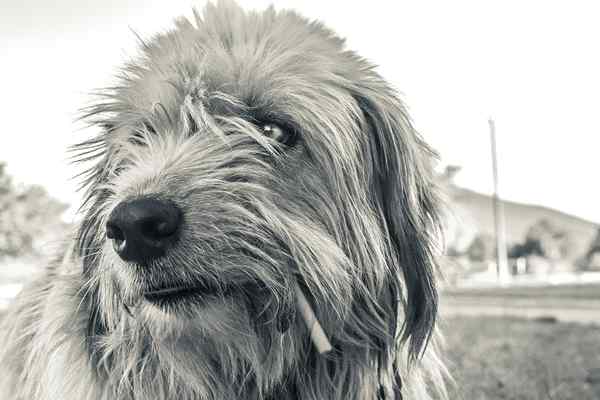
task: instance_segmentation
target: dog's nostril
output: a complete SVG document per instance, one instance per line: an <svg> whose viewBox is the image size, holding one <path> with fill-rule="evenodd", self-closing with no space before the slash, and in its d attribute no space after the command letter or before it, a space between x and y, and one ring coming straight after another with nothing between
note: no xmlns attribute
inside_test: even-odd
<svg viewBox="0 0 600 400"><path fill-rule="evenodd" d="M167 249L174 241L181 222L181 213L179 209L174 203L151 198L141 198L119 204L110 215L106 227L106 234L108 238L113 240L113 248L122 259L142 264L164 255Z"/></svg>
<svg viewBox="0 0 600 400"><path fill-rule="evenodd" d="M107 225L106 230L106 234L107 238L121 241L125 240L125 237L123 233L119 227L109 222Z"/></svg>

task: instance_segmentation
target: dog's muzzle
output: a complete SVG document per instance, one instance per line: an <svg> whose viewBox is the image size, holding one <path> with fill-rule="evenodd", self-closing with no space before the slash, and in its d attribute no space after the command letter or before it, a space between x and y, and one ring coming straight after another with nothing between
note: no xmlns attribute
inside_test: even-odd
<svg viewBox="0 0 600 400"><path fill-rule="evenodd" d="M132 200L126 200L117 205L110 215L106 227L106 236L113 241L113 247L118 255L124 260L144 265L164 255L169 247L173 245L176 240L182 220L181 210L172 202L151 198L139 198Z"/></svg>

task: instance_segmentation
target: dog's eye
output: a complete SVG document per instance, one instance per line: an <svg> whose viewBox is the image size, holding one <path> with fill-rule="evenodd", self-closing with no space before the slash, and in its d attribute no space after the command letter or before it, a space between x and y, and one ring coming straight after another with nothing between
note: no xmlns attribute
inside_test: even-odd
<svg viewBox="0 0 600 400"><path fill-rule="evenodd" d="M271 139L281 143L289 146L293 145L296 139L296 133L292 130L283 128L283 127L273 123L267 123L262 125L262 131L265 136Z"/></svg>
<svg viewBox="0 0 600 400"><path fill-rule="evenodd" d="M274 124L268 123L270 124L264 124L262 127L263 134L268 137L274 140L281 142L283 142L286 136L286 134L284 130L279 126Z"/></svg>

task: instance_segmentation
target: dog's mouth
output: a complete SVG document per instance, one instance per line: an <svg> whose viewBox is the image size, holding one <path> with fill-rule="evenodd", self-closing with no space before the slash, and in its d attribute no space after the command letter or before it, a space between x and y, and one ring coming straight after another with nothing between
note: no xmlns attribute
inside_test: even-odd
<svg viewBox="0 0 600 400"><path fill-rule="evenodd" d="M144 292L144 298L151 303L162 302L174 301L196 295L200 294L198 288L194 287L175 287L171 288L167 288Z"/></svg>
<svg viewBox="0 0 600 400"><path fill-rule="evenodd" d="M219 287L206 284L197 284L193 286L183 286L163 287L146 291L143 295L145 300L154 305L162 307L171 305L186 301L200 301L209 297L214 297L220 295L224 295L226 291Z"/></svg>

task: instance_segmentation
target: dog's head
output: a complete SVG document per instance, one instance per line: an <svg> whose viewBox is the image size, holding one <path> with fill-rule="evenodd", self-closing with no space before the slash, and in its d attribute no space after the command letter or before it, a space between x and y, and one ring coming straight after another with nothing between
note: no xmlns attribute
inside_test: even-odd
<svg viewBox="0 0 600 400"><path fill-rule="evenodd" d="M119 85L103 93L104 100L87 110L87 118L103 128L102 134L78 147L96 162L88 177L86 216L79 230L78 253L82 260L90 317L89 344L100 370L120 369L119 389L158 394L140 386L151 377L165 385L179 386L179 392L204 398L226 398L243 393L283 393L293 385L303 399L349 399L372 395L375 388L398 386L394 376L400 356L417 360L433 331L437 304L434 253L437 235L437 203L430 162L433 154L413 129L401 101L368 62L344 48L343 41L318 22L310 22L292 12L246 13L228 2L210 6L193 23L179 19L174 30L142 44L142 55L126 66ZM311 346L307 329L296 315L295 284L307 295L334 349L322 357Z"/></svg>

